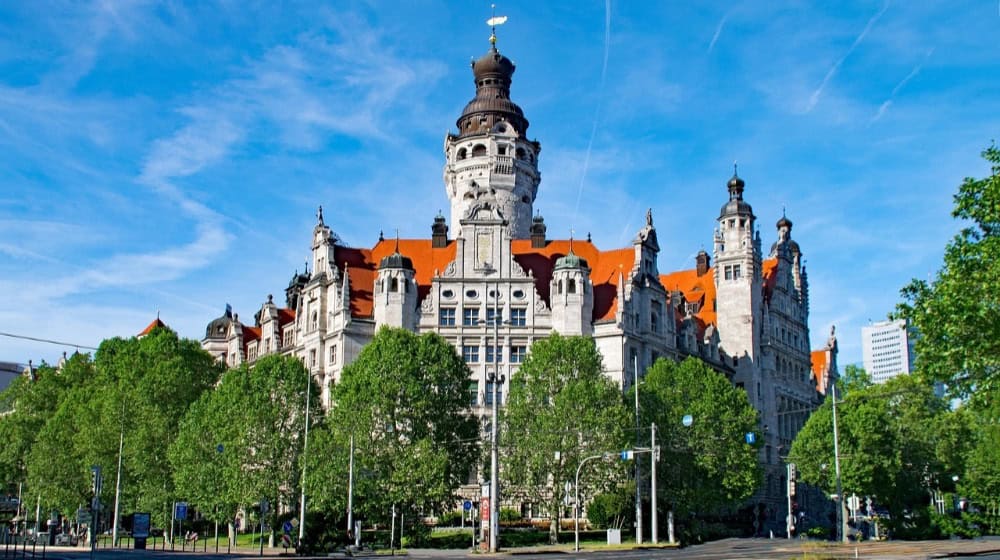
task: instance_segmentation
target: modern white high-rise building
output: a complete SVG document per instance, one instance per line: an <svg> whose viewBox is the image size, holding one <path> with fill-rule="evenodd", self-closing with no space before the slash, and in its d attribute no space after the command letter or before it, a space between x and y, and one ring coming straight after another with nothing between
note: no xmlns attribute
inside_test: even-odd
<svg viewBox="0 0 1000 560"><path fill-rule="evenodd" d="M893 320L873 323L862 328L863 365L865 370L871 377L873 383L884 383L889 379L901 374L908 374L913 370L914 348L914 336L904 320Z"/></svg>

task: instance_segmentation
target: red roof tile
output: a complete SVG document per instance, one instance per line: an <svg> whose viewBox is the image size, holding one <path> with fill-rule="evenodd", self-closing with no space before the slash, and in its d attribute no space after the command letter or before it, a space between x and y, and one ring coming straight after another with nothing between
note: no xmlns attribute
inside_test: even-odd
<svg viewBox="0 0 1000 560"><path fill-rule="evenodd" d="M679 291L683 293L686 303L699 303L698 310L694 315L699 322L699 334L701 334L708 325L716 325L717 318L716 309L716 289L714 277L714 268L709 268L706 272L699 276L696 269L691 269L660 275L660 282L668 292Z"/></svg>
<svg viewBox="0 0 1000 560"><path fill-rule="evenodd" d="M277 312L278 314L278 322L279 326L283 326L289 323L294 322L295 318L295 311L289 308L279 308Z"/></svg>
<svg viewBox="0 0 1000 560"><path fill-rule="evenodd" d="M151 332L156 328L162 327L166 328L168 326L163 322L158 317L154 320L137 335L137 337L142 337L147 335Z"/></svg>

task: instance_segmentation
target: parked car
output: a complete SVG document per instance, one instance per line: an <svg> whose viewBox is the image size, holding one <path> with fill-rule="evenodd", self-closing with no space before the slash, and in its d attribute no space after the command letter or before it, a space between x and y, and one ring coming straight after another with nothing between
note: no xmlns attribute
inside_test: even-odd
<svg viewBox="0 0 1000 560"><path fill-rule="evenodd" d="M70 533L60 533L55 536L55 546L77 546L79 541L77 535Z"/></svg>

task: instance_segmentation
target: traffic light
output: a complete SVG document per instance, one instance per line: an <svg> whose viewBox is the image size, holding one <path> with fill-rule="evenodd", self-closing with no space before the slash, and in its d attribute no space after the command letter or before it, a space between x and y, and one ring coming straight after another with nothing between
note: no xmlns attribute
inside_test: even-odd
<svg viewBox="0 0 1000 560"><path fill-rule="evenodd" d="M91 494L94 496L98 496L101 492L102 483L101 466L91 466Z"/></svg>

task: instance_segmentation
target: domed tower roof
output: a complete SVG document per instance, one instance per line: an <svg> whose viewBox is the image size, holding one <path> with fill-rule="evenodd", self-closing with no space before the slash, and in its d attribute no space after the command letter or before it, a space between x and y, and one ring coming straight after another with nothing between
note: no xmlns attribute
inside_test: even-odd
<svg viewBox="0 0 1000 560"><path fill-rule="evenodd" d="M572 247L572 237L570 243L570 248L568 254L556 260L554 270L567 269L590 269L588 262L583 258L575 254Z"/></svg>
<svg viewBox="0 0 1000 560"><path fill-rule="evenodd" d="M783 214L782 218L780 218L776 224L777 229L787 228L790 231L792 228L792 222Z"/></svg>
<svg viewBox="0 0 1000 560"><path fill-rule="evenodd" d="M460 137L493 129L497 123L506 122L515 128L520 135L524 136L529 124L521 108L510 99L510 91L511 77L515 70L515 66L511 60L499 52L494 43L486 54L471 63L476 87L476 95L464 108L461 115L456 122Z"/></svg>
<svg viewBox="0 0 1000 560"><path fill-rule="evenodd" d="M393 253L382 258L379 265L379 269L405 269L413 271L414 269L412 261L409 257L403 256L399 251L399 242L397 237L395 249Z"/></svg>
<svg viewBox="0 0 1000 560"><path fill-rule="evenodd" d="M234 321L231 307L227 304L223 315L213 320L207 325L205 338L209 339L213 338L218 339L225 339L229 327Z"/></svg>
<svg viewBox="0 0 1000 560"><path fill-rule="evenodd" d="M752 209L750 205L743 200L743 193L745 186L744 180L739 177L737 173L736 165L734 163L734 174L727 184L727 188L729 193L729 200L721 207L720 216L733 215L741 215L752 216Z"/></svg>

